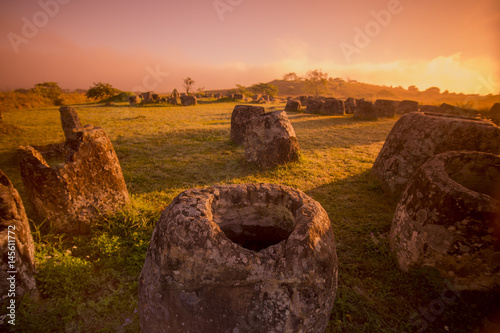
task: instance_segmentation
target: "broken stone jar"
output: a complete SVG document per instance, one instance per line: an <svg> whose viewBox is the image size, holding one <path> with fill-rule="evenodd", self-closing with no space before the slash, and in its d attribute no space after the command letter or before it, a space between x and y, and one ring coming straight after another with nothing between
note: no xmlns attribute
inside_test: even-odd
<svg viewBox="0 0 500 333"><path fill-rule="evenodd" d="M390 236L391 247L395 252L400 268L405 271L424 266L434 267L443 277L451 282L459 290L488 290L500 286L500 218L499 214L500 176L500 156L486 153L461 151L439 154L430 159L417 170L410 180L396 209Z"/></svg>
<svg viewBox="0 0 500 333"><path fill-rule="evenodd" d="M163 213L153 232L143 269L139 281L139 313L142 332L241 332L324 332L334 303L337 285L337 259L333 231L327 214L320 204L298 190L284 186L268 184L239 184L187 190L176 197Z"/></svg>

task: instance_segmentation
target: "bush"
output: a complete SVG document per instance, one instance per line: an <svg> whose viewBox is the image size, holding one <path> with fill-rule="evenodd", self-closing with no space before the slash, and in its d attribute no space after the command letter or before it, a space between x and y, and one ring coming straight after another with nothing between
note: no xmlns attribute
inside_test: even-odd
<svg viewBox="0 0 500 333"><path fill-rule="evenodd" d="M108 102L117 103L124 102L128 102L128 97L130 96L134 96L135 94L131 92L120 92L119 94L110 97L101 101L106 103Z"/></svg>

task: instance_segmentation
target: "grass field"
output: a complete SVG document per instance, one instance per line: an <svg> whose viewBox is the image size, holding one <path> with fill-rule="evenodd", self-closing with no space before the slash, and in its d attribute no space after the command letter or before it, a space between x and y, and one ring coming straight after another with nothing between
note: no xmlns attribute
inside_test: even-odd
<svg viewBox="0 0 500 333"><path fill-rule="evenodd" d="M230 117L235 103L212 103L188 107L78 106L77 110L83 124L103 127L115 146L132 199L131 204L112 216L102 216L88 236L73 237L54 233L44 221L31 220L34 239L36 243L37 277L42 297L39 301L25 299L16 317L16 332L139 332L137 305L137 283L153 228L161 212L177 194L189 188L219 184L262 182L282 184L298 188L319 202L329 214L335 233L339 263L339 285L335 306L326 332L415 332L426 326L428 332L498 332L500 302L496 294L461 292L450 302L444 303L440 301L444 291L448 298L455 295L433 271L425 269L406 274L399 270L386 240L397 201L385 195L369 173L373 163L396 119L387 119L374 122L358 121L349 116L320 116L298 113L288 113L301 146L301 158L299 162L265 171L259 170L245 162L243 148L229 143ZM25 195L17 164L16 149L19 145L42 145L61 142L64 138L57 108L6 111L0 129L0 166L21 194L29 216L32 212ZM267 108L283 109L284 104L270 104Z"/></svg>

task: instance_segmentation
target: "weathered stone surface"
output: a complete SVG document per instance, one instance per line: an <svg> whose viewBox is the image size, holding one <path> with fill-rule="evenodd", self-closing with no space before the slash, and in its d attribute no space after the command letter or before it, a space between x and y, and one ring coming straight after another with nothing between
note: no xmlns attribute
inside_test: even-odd
<svg viewBox="0 0 500 333"><path fill-rule="evenodd" d="M129 105L131 106L135 106L141 102L140 97L136 95L132 95L134 96L130 96L128 97Z"/></svg>
<svg viewBox="0 0 500 333"><path fill-rule="evenodd" d="M396 113L399 114L404 114L412 112L418 112L419 110L419 105L417 101L408 100L404 100L400 102L396 108Z"/></svg>
<svg viewBox="0 0 500 333"><path fill-rule="evenodd" d="M181 103L183 106L187 106L196 105L197 103L197 99L195 96L189 95L181 95Z"/></svg>
<svg viewBox="0 0 500 333"><path fill-rule="evenodd" d="M345 102L344 101L345 109L345 113L348 114L353 114L356 108L356 106L354 98L347 98Z"/></svg>
<svg viewBox="0 0 500 333"><path fill-rule="evenodd" d="M236 144L240 145L244 144L246 128L248 123L249 119L255 116L264 114L265 112L264 108L259 106L245 105L236 105L233 110L231 118L231 122L230 139Z"/></svg>
<svg viewBox="0 0 500 333"><path fill-rule="evenodd" d="M146 92L141 94L142 103L148 104L153 102L152 92Z"/></svg>
<svg viewBox="0 0 500 333"><path fill-rule="evenodd" d="M242 100L244 99L244 95L242 94L235 94L233 95L234 99L238 100Z"/></svg>
<svg viewBox="0 0 500 333"><path fill-rule="evenodd" d="M60 117L63 130L66 140L71 140L69 141L77 140L78 136L77 132L83 128L80 121L75 109L73 107L65 106L59 109L60 113Z"/></svg>
<svg viewBox="0 0 500 333"><path fill-rule="evenodd" d="M179 104L177 98L173 97L169 97L167 100L167 103L173 105L177 105Z"/></svg>
<svg viewBox="0 0 500 333"><path fill-rule="evenodd" d="M365 120L376 120L378 119L378 115L376 110L372 103L372 102L361 100L357 100L355 112L354 111L353 118L355 118Z"/></svg>
<svg viewBox="0 0 500 333"><path fill-rule="evenodd" d="M306 104L306 113L315 114L320 114L324 103L324 101L320 99L314 98L308 98Z"/></svg>
<svg viewBox="0 0 500 333"><path fill-rule="evenodd" d="M401 194L413 172L432 156L444 152L458 150L466 150L487 152L496 154L500 153L500 128L488 121L475 118L429 113L410 113L402 116L395 125L388 136L372 168L372 172L380 181L384 189L397 196Z"/></svg>
<svg viewBox="0 0 500 333"><path fill-rule="evenodd" d="M284 110L288 112L297 112L301 110L301 105L302 107L300 100L289 99L287 102L287 103Z"/></svg>
<svg viewBox="0 0 500 333"><path fill-rule="evenodd" d="M500 103L495 103L492 107L488 114L487 113L487 118L492 120L492 121L498 125L500 125Z"/></svg>
<svg viewBox="0 0 500 333"><path fill-rule="evenodd" d="M436 112L444 114L456 115L471 116L478 116L478 112L474 110L470 109L465 109L458 107L446 103L442 103L439 107Z"/></svg>
<svg viewBox="0 0 500 333"><path fill-rule="evenodd" d="M438 113L439 111L439 107L434 105L420 105L419 107L419 111L422 112L434 113Z"/></svg>
<svg viewBox="0 0 500 333"><path fill-rule="evenodd" d="M343 101L340 100L335 98L326 98L323 103L322 107L320 111L321 114L330 115L344 115L345 113L345 109Z"/></svg>
<svg viewBox="0 0 500 333"><path fill-rule="evenodd" d="M38 297L38 292L36 288L35 272L34 243L31 234L29 224L22 201L17 191L4 173L0 169L0 253L2 254L0 262L0 295L3 296L0 300L0 309L2 315L10 313L6 308L10 304L12 299L16 301L15 307L18 308L21 300L26 293L30 293L34 298ZM10 284L14 280L14 285ZM7 320L12 319L8 317Z"/></svg>
<svg viewBox="0 0 500 333"><path fill-rule="evenodd" d="M379 117L383 118L387 118L394 117L396 111L396 107L398 103L397 101L381 99L377 99L374 104L373 106L378 116Z"/></svg>
<svg viewBox="0 0 500 333"><path fill-rule="evenodd" d="M285 111L275 111L250 118L247 124L244 143L246 160L257 164L261 167L266 168L295 161L299 159L299 144L294 130L289 120Z"/></svg>
<svg viewBox="0 0 500 333"><path fill-rule="evenodd" d="M411 178L397 207L390 235L391 248L395 251L401 269L407 271L411 268L430 266L436 268L444 278L449 280L457 289L482 290L488 291L500 286L500 230L495 225L494 216L499 213L499 202L493 198L500 193L500 156L486 153L461 151L444 153L434 156L419 168Z"/></svg>
<svg viewBox="0 0 500 333"><path fill-rule="evenodd" d="M159 95L154 93L152 95L153 102L154 100L155 102L158 101L159 97Z"/></svg>
<svg viewBox="0 0 500 333"><path fill-rule="evenodd" d="M307 101L309 98L309 96L299 96L299 99L302 105L303 106L307 106Z"/></svg>
<svg viewBox="0 0 500 333"><path fill-rule="evenodd" d="M320 204L300 191L285 186L269 184L239 184L187 190L176 197L162 214L154 230L139 281L139 297L138 302L141 330L145 332L216 332L220 333L293 332L324 333L336 297L338 266L333 231L327 214Z"/></svg>
<svg viewBox="0 0 500 333"><path fill-rule="evenodd" d="M42 154L32 147L19 147L18 152L21 174L28 198L33 206L37 215L50 221L56 230L60 232L79 234L87 233L94 218L100 214L116 210L128 202L129 197L119 162L110 140L102 128L87 125L81 130L74 132L79 138L70 142L66 141L66 156L60 156L60 165L51 168Z"/></svg>

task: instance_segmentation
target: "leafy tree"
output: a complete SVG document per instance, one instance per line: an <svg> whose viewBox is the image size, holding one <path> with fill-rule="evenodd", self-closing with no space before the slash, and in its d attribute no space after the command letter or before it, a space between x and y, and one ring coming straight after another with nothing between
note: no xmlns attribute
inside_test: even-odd
<svg viewBox="0 0 500 333"><path fill-rule="evenodd" d="M300 79L300 78L295 72L291 72L283 75L283 79L286 81L296 81Z"/></svg>
<svg viewBox="0 0 500 333"><path fill-rule="evenodd" d="M257 94L263 94L268 95L271 97L275 97L278 93L278 87L274 85L267 83L258 83L260 84L255 84L250 87L249 89L252 93Z"/></svg>
<svg viewBox="0 0 500 333"><path fill-rule="evenodd" d="M253 93L249 91L245 86L238 84L236 84L237 89L237 93L242 94L246 96L249 96Z"/></svg>
<svg viewBox="0 0 500 333"><path fill-rule="evenodd" d="M196 82L189 77L188 77L184 79L184 83L183 85L186 91L186 95L187 93L189 96L189 91L191 88L195 83Z"/></svg>
<svg viewBox="0 0 500 333"><path fill-rule="evenodd" d="M14 92L25 94L29 92L30 92L30 90L22 88L17 88L19 89L14 90Z"/></svg>
<svg viewBox="0 0 500 333"><path fill-rule="evenodd" d="M304 87L306 91L315 95L318 96L327 92L328 74L323 72L321 69L315 69L315 70L307 72L305 83Z"/></svg>
<svg viewBox="0 0 500 333"><path fill-rule="evenodd" d="M424 91L425 93L436 94L440 94L440 88L436 87L430 87Z"/></svg>
<svg viewBox="0 0 500 333"><path fill-rule="evenodd" d="M112 87L109 83L105 83L99 82L97 83L93 82L94 86L88 89L86 96L88 98L97 99L101 99L113 96L121 92L121 91L117 89Z"/></svg>
<svg viewBox="0 0 500 333"><path fill-rule="evenodd" d="M414 86L416 85L412 85L408 87L408 91L418 92L419 91L418 87Z"/></svg>
<svg viewBox="0 0 500 333"><path fill-rule="evenodd" d="M59 100L61 93L62 95L62 90L58 85L56 82L42 82L44 83L39 83L35 85L35 86L32 90L32 92L42 96L51 100L55 102Z"/></svg>

